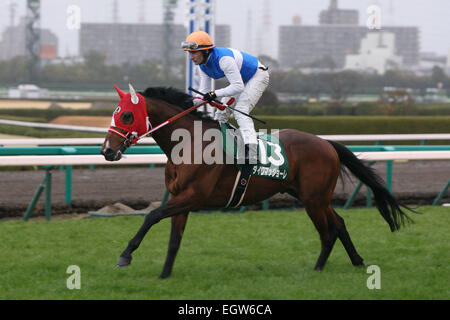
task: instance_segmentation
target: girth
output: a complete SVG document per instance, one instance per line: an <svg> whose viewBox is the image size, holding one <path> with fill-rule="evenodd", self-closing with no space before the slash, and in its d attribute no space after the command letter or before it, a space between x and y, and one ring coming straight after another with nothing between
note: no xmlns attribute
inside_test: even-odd
<svg viewBox="0 0 450 320"><path fill-rule="evenodd" d="M242 166L241 170L237 172L235 183L228 202L225 208L237 208L242 202L244 198L251 176L251 170L253 165L246 164Z"/></svg>

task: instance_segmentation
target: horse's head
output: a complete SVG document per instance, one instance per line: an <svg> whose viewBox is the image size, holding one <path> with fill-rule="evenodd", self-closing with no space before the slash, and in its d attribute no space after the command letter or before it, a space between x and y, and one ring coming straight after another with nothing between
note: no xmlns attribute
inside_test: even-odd
<svg viewBox="0 0 450 320"><path fill-rule="evenodd" d="M136 143L139 137L146 133L149 129L149 124L145 99L141 94L135 92L134 88L129 84L129 93L125 93L116 86L114 86L120 97L120 101L112 116L111 124L101 149L101 155L102 153L107 161L116 161L121 159L122 155L127 148Z"/></svg>

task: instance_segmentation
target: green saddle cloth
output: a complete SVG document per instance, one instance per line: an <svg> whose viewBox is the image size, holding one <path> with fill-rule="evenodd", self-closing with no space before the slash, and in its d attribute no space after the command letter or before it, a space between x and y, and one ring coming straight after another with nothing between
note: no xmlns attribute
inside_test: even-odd
<svg viewBox="0 0 450 320"><path fill-rule="evenodd" d="M289 164L283 147L278 138L272 135L264 134L260 134L258 137L258 159L257 164L254 164L251 171L251 175L265 177L280 180L288 180ZM227 123L221 123L221 129L223 140L223 149L228 158L234 159L232 162L241 170L244 164L240 164L238 158L239 152L243 152L243 150L238 150L238 145L243 146L242 138L240 134L239 130ZM228 159L226 163L230 163Z"/></svg>

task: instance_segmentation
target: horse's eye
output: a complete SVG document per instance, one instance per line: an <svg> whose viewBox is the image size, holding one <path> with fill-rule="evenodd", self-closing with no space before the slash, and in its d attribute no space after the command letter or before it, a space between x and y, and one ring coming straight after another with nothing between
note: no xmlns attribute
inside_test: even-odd
<svg viewBox="0 0 450 320"><path fill-rule="evenodd" d="M130 125L134 122L134 118L133 113L129 111L125 111L120 117L120 121L124 124L126 125Z"/></svg>

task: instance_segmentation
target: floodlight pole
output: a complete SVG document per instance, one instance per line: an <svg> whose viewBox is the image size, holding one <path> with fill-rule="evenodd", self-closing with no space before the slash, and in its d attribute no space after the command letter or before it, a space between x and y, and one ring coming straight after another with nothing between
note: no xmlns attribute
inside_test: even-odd
<svg viewBox="0 0 450 320"><path fill-rule="evenodd" d="M214 18L215 10L215 0L186 0L187 6L187 29L188 35L197 30L202 30L208 33L215 42L215 22ZM191 62L187 53L186 62L186 92L192 95L192 93L188 88L190 87L198 89L200 84L199 68ZM204 106L202 111L210 113L212 115L216 109L209 106ZM214 89L214 81L211 79L211 88Z"/></svg>
<svg viewBox="0 0 450 320"><path fill-rule="evenodd" d="M27 6L26 29L26 51L28 66L28 77L30 82L38 82L40 65L40 52L41 48L40 41L40 0L27 0Z"/></svg>

